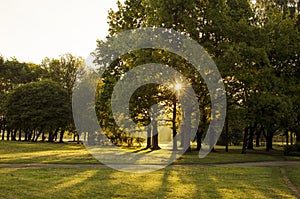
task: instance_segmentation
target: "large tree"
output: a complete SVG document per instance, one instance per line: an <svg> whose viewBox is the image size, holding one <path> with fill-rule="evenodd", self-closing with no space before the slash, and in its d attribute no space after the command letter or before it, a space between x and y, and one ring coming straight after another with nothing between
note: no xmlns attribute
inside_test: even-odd
<svg viewBox="0 0 300 199"><path fill-rule="evenodd" d="M19 134L23 131L25 134L25 140L37 141L41 134L44 141L46 132L49 134L49 141L53 141L53 134L56 133L61 132L59 141L63 143L63 134L71 119L71 108L68 102L68 95L65 89L61 88L59 84L50 80L43 80L43 81L28 83L17 88L8 95L6 103L6 116L9 128L14 131L19 130Z"/></svg>
<svg viewBox="0 0 300 199"><path fill-rule="evenodd" d="M227 89L228 103L228 111L227 126L224 137L228 145L229 132L239 128L239 132L245 131L244 146L252 149L255 134L258 142L261 135L265 135L267 142L267 150L272 148L272 137L280 131L291 128L295 129L299 126L298 105L294 99L299 95L292 94L299 83L299 68L299 19L298 14L300 5L292 1L270 1L258 0L255 5L246 0L224 0L218 1L200 0L177 1L169 0L165 1L143 0L134 1L126 0L124 4L118 3L118 10L109 12L110 37L125 30L143 27L156 27L171 28L184 33L200 43L209 53L221 71ZM182 73L190 82L196 92L200 105L201 115L197 141L198 145L210 119L210 100L205 83L186 61L177 57L173 54L162 50L148 49L138 52L131 52L113 62L104 76L104 86L112 90L116 82L128 71L138 65L150 62L163 63L171 66ZM99 48L97 52L98 60L105 60L105 53ZM275 104L279 107L275 110L266 108ZM144 88L144 96L148 93ZM104 42L99 41L99 46ZM238 119L235 115L241 115ZM264 130L269 133L263 134ZM258 114L263 110L263 114Z"/></svg>
<svg viewBox="0 0 300 199"><path fill-rule="evenodd" d="M68 97L67 101L71 107L72 102L72 96L75 83L77 76L81 74L83 72L84 62L83 58L74 56L75 55L69 54L65 54L60 56L60 57L56 59L55 58L49 59L51 58L46 58L42 61L41 66L41 68L45 70L45 73L44 78L50 79L59 84L62 89L66 90ZM74 134L74 139L76 138L75 137L79 138L79 136L75 129L75 126L73 120L70 120L70 122L68 126L68 130L72 133Z"/></svg>
<svg viewBox="0 0 300 199"><path fill-rule="evenodd" d="M13 91L16 88L27 83L38 81L43 77L44 72L38 65L31 63L20 62L15 58L9 59L5 59L2 57L0 57L0 117L1 119L0 124L0 128L2 132L2 139L3 141L6 131L7 139L13 139L15 139L15 133L10 133L10 129L7 129L7 120L5 116L5 112L6 108L5 106L7 95Z"/></svg>

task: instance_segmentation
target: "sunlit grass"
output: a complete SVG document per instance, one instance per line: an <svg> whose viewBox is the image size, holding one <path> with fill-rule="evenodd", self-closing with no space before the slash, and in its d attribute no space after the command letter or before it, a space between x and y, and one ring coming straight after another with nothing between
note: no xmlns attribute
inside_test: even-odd
<svg viewBox="0 0 300 199"><path fill-rule="evenodd" d="M292 183L296 186L300 193L300 167L298 166L289 166L287 167L286 168L286 174Z"/></svg>
<svg viewBox="0 0 300 199"><path fill-rule="evenodd" d="M224 148L217 146L217 152L213 152L203 159L199 159L196 151L186 154L178 159L175 164L202 164L207 166L176 166L170 167L146 174L125 173L104 167L100 168L7 168L0 168L0 188L1 186L0 198L121 198L217 198L296 198L283 181L279 167L222 167L208 166L211 164L242 162L284 160L288 158L283 156L279 149L269 154L264 152L263 148L250 151L246 154L241 154L238 147L231 149L230 153L224 152ZM68 143L62 144L42 143L10 142L2 141L0 144L0 163L84 163L99 163L86 149L83 145ZM287 166L286 173L291 180L300 190L300 168L293 166ZM143 154L144 153L154 153L164 155L162 150L157 151L145 150L131 149L127 151ZM145 165L148 162L138 162ZM293 160L298 160L291 157L287 157ZM111 153L111 150L104 153Z"/></svg>
<svg viewBox="0 0 300 199"><path fill-rule="evenodd" d="M0 141L0 163L98 163L98 161L93 158L91 154L87 151L83 145L73 144L68 143L68 144L41 143L23 142L14 142Z"/></svg>
<svg viewBox="0 0 300 199"><path fill-rule="evenodd" d="M0 141L0 163L51 163L78 164L76 163L88 164L101 163L93 157L90 153L85 147L84 145L71 143L60 144L46 143L16 142ZM189 152L182 156L177 159L174 164L209 164L232 163L250 162L269 161L296 160L300 160L300 157L285 157L279 147L275 152L266 153L263 148L257 148L253 151L250 151L246 154L241 154L241 147L232 147L228 153L225 152L224 147L218 146L216 148L217 152L210 152L207 157L199 160L197 151ZM141 164L168 164L169 158L172 154L172 150L160 150L156 151L146 150L141 150L138 148L124 150L123 152L129 152L134 153L136 157L143 156L140 160L138 157L134 163ZM114 163L115 159L114 158L115 152L108 148L102 148L94 150L101 150L101 154L105 154L108 159L106 162ZM117 163L132 163L132 161L125 156Z"/></svg>
<svg viewBox="0 0 300 199"><path fill-rule="evenodd" d="M141 174L125 173L106 168L96 169L77 168L77 169L58 168L26 169L1 169L0 176L1 176L0 187L1 187L0 198L104 198L189 198L267 198L296 198L283 182L279 168L273 167L173 167L146 174Z"/></svg>

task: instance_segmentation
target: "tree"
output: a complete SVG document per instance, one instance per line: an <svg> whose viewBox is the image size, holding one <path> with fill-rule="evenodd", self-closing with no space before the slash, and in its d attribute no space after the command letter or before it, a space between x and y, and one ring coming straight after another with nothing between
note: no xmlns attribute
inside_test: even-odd
<svg viewBox="0 0 300 199"><path fill-rule="evenodd" d="M69 97L71 100L74 85L76 80L77 75L81 72L84 65L84 60L80 57L76 57L70 54L64 54L66 55L61 55L59 59L55 59L45 58L42 62L41 66L45 71L46 69L47 73L44 77L50 79L58 83L65 89L66 89Z"/></svg>
<svg viewBox="0 0 300 199"><path fill-rule="evenodd" d="M110 37L125 30L142 27L156 27L171 28L184 33L204 46L216 63L222 74L226 87L228 99L228 111L227 126L224 137L228 145L230 131L238 128L240 132L245 131L244 146L249 149L253 149L254 135L258 141L264 129L271 134L266 134L268 142L267 150L271 149L273 135L279 131L286 130L289 126L296 130L299 125L299 120L295 119L299 109L292 92L299 83L298 77L299 73L297 66L299 66L299 2L282 0L270 1L257 1L256 5L252 5L248 0L197 1L193 0L183 1L164 1L144 0L134 1L126 0L124 4L118 3L118 11L109 12ZM129 70L138 65L150 62L167 64L179 71L188 79L196 92L202 113L200 124L197 135L198 150L200 148L201 138L210 120L210 97L204 82L188 63L172 54L163 50L148 49L138 52L132 52L114 61L106 75L104 83L111 90L115 83ZM96 57L102 61L111 57L105 57L105 53L98 49ZM269 110L266 106L275 108ZM257 114L264 109L263 114ZM99 46L104 42L99 41ZM236 115L242 115L238 119ZM278 108L272 106L276 104Z"/></svg>
<svg viewBox="0 0 300 199"><path fill-rule="evenodd" d="M72 103L72 97L73 91L75 84L76 79L79 74L82 73L84 65L84 60L80 57L76 57L70 54L63 54L65 55L61 55L58 59L54 59L46 58L42 61L41 68L43 68L46 72L44 76L44 78L50 79L58 83L61 87L62 88L66 90L68 97L68 101L70 107ZM75 121L71 120L67 128L70 132L74 133L74 138L75 136L79 137L79 136L76 132L74 122Z"/></svg>
<svg viewBox="0 0 300 199"><path fill-rule="evenodd" d="M43 77L44 71L37 65L32 63L28 63L20 62L15 58L7 60L0 56L0 109L1 127L2 133L2 140L4 140L5 131L7 131L7 139L10 139L10 135L14 141L16 131L11 133L11 129L7 129L7 122L5 116L5 112L6 108L5 106L7 95L13 91L16 88L27 83L38 81Z"/></svg>
<svg viewBox="0 0 300 199"><path fill-rule="evenodd" d="M28 140L37 141L41 134L43 141L45 132L49 132L49 141L53 141L53 133L60 131L60 142L63 142L63 134L67 126L70 122L71 110L70 104L68 102L68 95L66 91L59 86L59 84L49 80L43 80L43 81L28 83L17 88L9 94L6 104L6 116L8 124L7 125L12 129L18 130L20 129L26 133L25 138Z"/></svg>

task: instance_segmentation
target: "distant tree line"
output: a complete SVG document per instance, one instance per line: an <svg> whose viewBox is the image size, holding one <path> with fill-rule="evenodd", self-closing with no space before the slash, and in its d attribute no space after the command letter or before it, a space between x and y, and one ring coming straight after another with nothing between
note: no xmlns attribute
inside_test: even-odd
<svg viewBox="0 0 300 199"><path fill-rule="evenodd" d="M296 0L257 0L255 4L248 0L129 0L125 0L123 4L119 2L117 11L110 10L108 18L109 28L109 37L129 29L144 27L153 27L170 28L184 33L202 45L210 55L218 67L225 83L228 103L225 127L219 141L228 151L228 145L243 143L243 154L248 149L253 149L255 144L259 147L261 138L265 138L267 151L272 149L274 136L283 134L286 138L286 145L290 144L290 138L296 137L296 143L300 144L300 32L300 3ZM2 139L35 141L39 139L51 142L55 140L62 142L64 133L71 132L78 135L75 129L71 111L71 99L75 80L83 63L82 59L68 54L56 59L46 58L40 65L19 62L15 59L6 60L0 57L0 126ZM211 111L210 96L205 83L201 77L188 61L162 49L145 49L129 52L115 60L100 47L106 41L98 41L98 47L95 53L97 62L100 66L106 63L112 63L104 73L99 82L96 101L96 112L101 126L108 138L115 144L126 144L130 145L137 140L118 128L113 118L111 108L111 95L116 84L124 75L128 71L136 66L147 63L159 63L171 66L186 77L195 90L199 102L200 120L196 137L182 136L182 143L189 146L193 141L197 141L197 150L201 149L201 143L211 119ZM130 111L132 119L141 125L148 125L152 118L150 109L154 104L163 103L167 106L170 114L176 100L174 95L167 89L158 85L147 85L134 93L130 102ZM148 130L147 148L159 149L157 124L153 124ZM93 132L88 132L92 143L99 141L99 136ZM175 132L179 126L179 119L169 122ZM184 125L184 131L189 132L188 125ZM182 117L189 117L188 113L182 113Z"/></svg>
<svg viewBox="0 0 300 199"><path fill-rule="evenodd" d="M83 66L83 59L74 56L70 54L66 54L57 59L45 58L40 65L31 63L19 62L16 58L8 59L0 57L0 118L0 131L2 140L22 140L35 142L39 140L51 142L57 141L63 142L64 133L68 132L77 135L73 121L71 105L73 87L78 73Z"/></svg>

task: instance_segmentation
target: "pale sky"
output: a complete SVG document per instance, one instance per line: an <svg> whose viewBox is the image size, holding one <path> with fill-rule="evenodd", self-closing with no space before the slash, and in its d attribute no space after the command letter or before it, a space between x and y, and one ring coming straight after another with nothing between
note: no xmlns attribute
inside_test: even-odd
<svg viewBox="0 0 300 199"><path fill-rule="evenodd" d="M68 53L85 58L96 48L96 40L105 38L108 33L107 17L109 8L116 9L116 4L117 0L0 0L0 54L6 58L15 57L20 61L33 62L39 64L44 57L57 58L60 54Z"/></svg>

